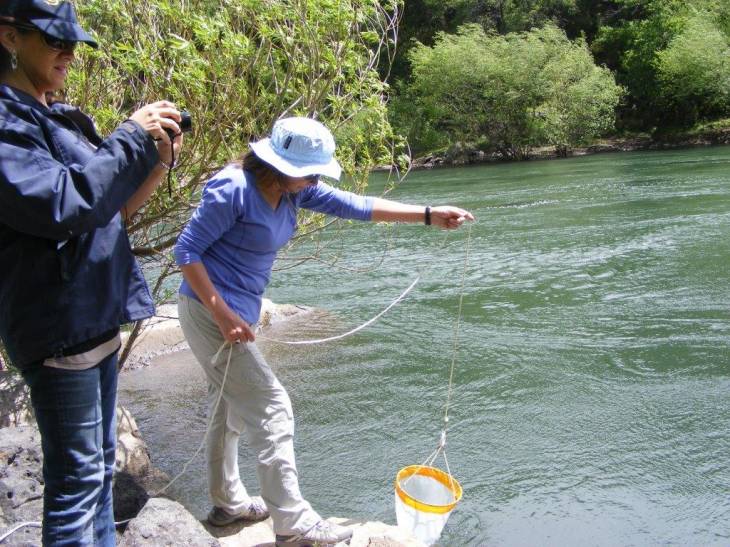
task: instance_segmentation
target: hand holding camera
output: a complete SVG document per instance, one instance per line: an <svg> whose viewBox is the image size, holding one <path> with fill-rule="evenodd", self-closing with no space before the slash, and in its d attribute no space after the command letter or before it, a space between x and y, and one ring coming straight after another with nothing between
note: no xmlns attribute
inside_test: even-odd
<svg viewBox="0 0 730 547"><path fill-rule="evenodd" d="M192 122L191 115L185 111L179 111L180 118L177 124L178 131L170 127L164 127L164 131L169 139L165 140L159 140L157 144L161 162L170 170L175 166L179 151L182 145L182 134L192 130Z"/></svg>
<svg viewBox="0 0 730 547"><path fill-rule="evenodd" d="M131 115L129 118L137 123L157 141L161 141L169 145L172 139L171 135L175 136L181 133L179 123L182 119L181 114L176 108L174 104L168 101L159 101L144 106Z"/></svg>
<svg viewBox="0 0 730 547"><path fill-rule="evenodd" d="M177 110L174 104L168 101L160 101L143 106L129 118L136 122L157 141L161 162L169 168L173 166L182 143L182 133L192 131L192 118L188 112Z"/></svg>
<svg viewBox="0 0 730 547"><path fill-rule="evenodd" d="M160 162L168 171L168 190L172 197L172 170L175 166L177 157L182 143L182 133L192 131L192 118L188 112L177 110L174 104L168 101L160 101L143 106L129 118L137 123L157 141L157 146Z"/></svg>

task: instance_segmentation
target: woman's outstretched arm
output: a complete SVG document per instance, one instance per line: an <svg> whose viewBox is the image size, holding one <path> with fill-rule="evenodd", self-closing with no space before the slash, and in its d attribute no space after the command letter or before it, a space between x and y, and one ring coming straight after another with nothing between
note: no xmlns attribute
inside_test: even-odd
<svg viewBox="0 0 730 547"><path fill-rule="evenodd" d="M427 208L423 206L411 205L381 198L374 198L371 220L377 222L383 221L390 222L427 223ZM429 207L430 224L445 229L452 229L457 228L467 220L474 220L473 214L461 208L450 206Z"/></svg>

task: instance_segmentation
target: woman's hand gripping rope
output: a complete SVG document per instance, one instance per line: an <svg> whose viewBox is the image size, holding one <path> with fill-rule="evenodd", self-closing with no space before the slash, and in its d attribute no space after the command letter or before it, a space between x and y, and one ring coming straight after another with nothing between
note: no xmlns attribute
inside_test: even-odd
<svg viewBox="0 0 730 547"><path fill-rule="evenodd" d="M460 208L452 206L437 206L430 209L431 223L436 226L443 229L454 229L458 228L467 220L474 221L474 216L469 212Z"/></svg>
<svg viewBox="0 0 730 547"><path fill-rule="evenodd" d="M251 342L255 340L254 332L248 323L244 320L227 305L223 304L213 312L213 318L226 342L232 343Z"/></svg>

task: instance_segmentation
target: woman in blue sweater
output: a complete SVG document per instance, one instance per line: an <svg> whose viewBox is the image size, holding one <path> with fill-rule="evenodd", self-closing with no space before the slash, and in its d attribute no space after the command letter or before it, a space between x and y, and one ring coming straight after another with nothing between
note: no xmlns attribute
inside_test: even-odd
<svg viewBox="0 0 730 547"><path fill-rule="evenodd" d="M223 342L246 343L233 352L220 402L212 417L207 446L208 479L213 508L208 517L210 524L222 526L238 520L256 520L272 516L277 546L332 545L350 538L352 531L323 520L300 494L293 448L293 414L289 397L255 346L253 325L258 321L262 299L277 252L295 234L298 208L304 208L348 219L379 221L420 222L448 229L474 219L469 212L455 207L422 207L358 195L336 189L320 181L320 175L338 180L342 171L334 156L335 144L331 133L319 122L306 118L286 118L275 123L271 137L254 143L241 163L227 166L207 182L200 204L179 239L174 252L185 278L180 289L179 309L181 325L191 349L205 371L208 380L211 411L219 397L227 362L225 355L212 362ZM240 479L237 460L239 435L245 428L258 459L258 471L262 497L249 497Z"/></svg>

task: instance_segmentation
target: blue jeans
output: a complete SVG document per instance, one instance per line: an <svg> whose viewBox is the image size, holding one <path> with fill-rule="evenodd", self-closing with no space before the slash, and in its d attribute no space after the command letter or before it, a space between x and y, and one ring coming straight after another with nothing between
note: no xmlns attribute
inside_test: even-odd
<svg viewBox="0 0 730 547"><path fill-rule="evenodd" d="M45 482L42 537L44 545L67 546L115 546L115 530L112 500L112 479L115 460L116 433L117 355L116 351L92 368L80 371L61 370L37 364L22 372L23 376L30 389L32 403L41 435L43 458L43 474Z"/></svg>

